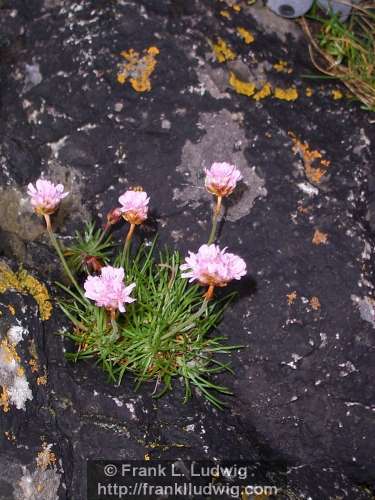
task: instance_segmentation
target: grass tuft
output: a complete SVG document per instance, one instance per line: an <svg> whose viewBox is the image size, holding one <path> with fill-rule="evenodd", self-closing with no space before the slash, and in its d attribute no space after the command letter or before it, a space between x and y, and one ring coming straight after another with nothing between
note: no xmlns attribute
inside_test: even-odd
<svg viewBox="0 0 375 500"><path fill-rule="evenodd" d="M342 22L337 14L332 13L325 17L315 4L307 17L301 20L302 26L309 41L310 56L315 67L327 76L341 80L346 86L364 105L367 110L375 111L375 2L366 2L360 5L353 5L352 14L347 22Z"/></svg>
<svg viewBox="0 0 375 500"><path fill-rule="evenodd" d="M227 345L225 337L212 335L213 330L219 325L225 308L233 297L233 293L221 300L203 301L202 290L198 285L192 285L180 275L181 258L179 253L165 250L156 257L155 242L150 246L141 245L134 257L129 259L126 267L126 284L137 283L133 294L137 301L128 305L126 313L119 315L115 326L109 319L106 311L86 301L77 293L61 285L70 296L59 305L74 327L65 335L79 346L77 351L66 354L69 360L94 359L99 363L114 383L120 384L126 375L131 375L135 381L135 388L146 382L152 382L152 394L156 399L172 389L174 381L179 378L184 384L184 403L191 397L193 388L197 388L207 400L218 408L222 408L224 404L220 396L233 394L227 388L214 382L214 375L226 371L233 373L228 363L223 361L221 356L242 346ZM98 240L98 234L91 228L88 234ZM115 265L120 265L121 253L115 261Z"/></svg>

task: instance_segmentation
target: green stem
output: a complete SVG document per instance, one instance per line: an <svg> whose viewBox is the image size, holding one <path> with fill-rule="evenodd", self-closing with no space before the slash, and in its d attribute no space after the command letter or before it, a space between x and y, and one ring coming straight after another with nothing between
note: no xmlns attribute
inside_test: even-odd
<svg viewBox="0 0 375 500"><path fill-rule="evenodd" d="M110 322L112 327L112 331L113 337L117 338L118 336L118 325L116 319L117 310L111 309L110 314Z"/></svg>
<svg viewBox="0 0 375 500"><path fill-rule="evenodd" d="M208 245L209 245L215 242L217 229L218 218L220 214L222 200L222 196L218 196L216 204L213 211L212 222L212 226L210 234L208 241Z"/></svg>
<svg viewBox="0 0 375 500"><path fill-rule="evenodd" d="M136 225L135 224L131 224L125 241L121 260L121 265L122 267L126 266L127 267L128 266L129 256L130 247L133 234L135 230Z"/></svg>
<svg viewBox="0 0 375 500"><path fill-rule="evenodd" d="M110 226L111 225L106 224L103 229L101 234L98 240L97 244L100 244L107 233Z"/></svg>
<svg viewBox="0 0 375 500"><path fill-rule="evenodd" d="M65 271L71 282L85 301L88 302L70 269L54 233L51 226L50 215L44 215L45 221L46 221L47 231L49 235L51 242L55 249L59 257Z"/></svg>

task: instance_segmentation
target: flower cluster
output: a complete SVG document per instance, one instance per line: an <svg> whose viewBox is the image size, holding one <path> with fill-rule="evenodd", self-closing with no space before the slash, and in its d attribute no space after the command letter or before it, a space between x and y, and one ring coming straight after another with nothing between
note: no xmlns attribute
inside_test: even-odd
<svg viewBox="0 0 375 500"><path fill-rule="evenodd" d="M181 270L185 271L181 277L190 278L190 282L196 280L205 285L209 285L221 287L225 286L234 279L238 280L246 274L246 264L243 259L236 255L231 253L226 253L226 248L221 250L217 245L213 244L209 245L205 244L200 247L197 253L189 252L189 256L186 259L186 263L181 266Z"/></svg>
<svg viewBox="0 0 375 500"><path fill-rule="evenodd" d="M216 162L212 164L211 168L205 170L206 174L205 185L207 190L218 197L225 197L231 194L234 190L238 181L243 179L241 172L233 165L223 162L220 163Z"/></svg>
<svg viewBox="0 0 375 500"><path fill-rule="evenodd" d="M29 184L27 192L30 197L31 203L35 211L39 215L50 215L57 211L61 201L70 193L64 191L64 187L61 183L56 185L47 180L40 179L36 181L35 188L32 183Z"/></svg>
<svg viewBox="0 0 375 500"><path fill-rule="evenodd" d="M228 346L225 338L211 333L219 323L225 304L225 300L211 302L216 288L225 287L232 281L241 279L247 272L244 259L217 245L217 227L222 205L242 178L241 172L233 165L226 163L214 163L206 172L205 186L207 191L214 196L211 231L207 242L181 260L180 252L161 251L156 257L155 244L142 243L134 253L131 246L135 232L148 219L150 198L140 186L130 189L120 195L117 203L107 214L103 226L98 229L93 221L86 223L84 231L76 233L75 241L68 246L62 245L53 230L51 218L68 194L62 185L41 179L27 187L36 214L44 218L50 240L72 285L69 290L65 285L60 285L67 294L58 304L73 326L64 335L78 345L75 352L66 352L66 357L72 360L96 358L111 379L120 383L126 373L131 373L138 385L145 381L155 380L155 398L172 388L172 379L183 380L185 401L191 396L193 386L216 407L221 408L220 394L227 396L232 393L221 384L216 384L211 375L230 369L229 364L214 358L228 353L239 346ZM117 224L126 226L126 235L118 252L111 229ZM191 286L188 282L195 282L200 286Z"/></svg>
<svg viewBox="0 0 375 500"><path fill-rule="evenodd" d="M108 310L118 310L121 312L125 312L125 303L131 303L135 301L135 299L129 296L137 284L134 283L126 287L124 282L125 274L123 267L117 268L109 266L101 267L101 272L100 276L89 276L84 283L85 296L95 302L97 306L106 308Z"/></svg>

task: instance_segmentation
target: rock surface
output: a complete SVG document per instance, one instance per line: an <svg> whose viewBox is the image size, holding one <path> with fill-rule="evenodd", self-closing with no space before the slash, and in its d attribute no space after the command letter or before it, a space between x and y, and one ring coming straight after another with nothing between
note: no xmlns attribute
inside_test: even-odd
<svg viewBox="0 0 375 500"><path fill-rule="evenodd" d="M310 72L307 49L296 24L276 18L268 10L243 5L239 13L224 2L155 0L117 1L3 0L0 4L0 191L0 254L14 270L21 264L57 293L52 284L59 275L57 262L25 197L26 185L41 174L64 183L72 194L55 220L60 234L67 239L88 215L101 219L127 187L140 184L150 193L161 240L186 252L207 239L211 198L202 188L202 167L217 159L236 162L244 171L245 187L228 204L219 242L246 259L251 275L237 286L241 297L227 313L221 329L233 342L247 347L231 356L237 376L220 378L236 392L228 410L218 413L198 395L184 407L180 402L180 390L155 402L148 386L135 393L130 379L118 388L109 384L100 370L89 363L69 364L63 356L67 345L57 333L66 322L55 308L52 319L40 322L33 298L9 291L1 295L0 335L3 340L12 324L28 330L17 349L34 397L23 408L0 412L2 439L0 459L0 499L34 498L21 488L31 474L48 486L35 499L85 499L86 458L130 459L173 458L279 459L288 469L288 488L282 498L372 498L370 491L375 479L373 465L374 366L373 353L375 319L373 306L374 182L372 149L375 138L370 115L348 99L333 100L331 93L338 86L300 78ZM158 47L157 65L151 76L151 92L138 93L127 83L121 86L116 79L122 51L132 48L140 52L151 46ZM288 88L295 84L300 96L295 102L268 97L258 101L237 93L227 84L230 69L240 78L267 79L275 87ZM224 38L238 55L235 63L216 63L209 40ZM56 459L43 471L35 459L50 443ZM323 156L311 167L302 142L306 141ZM235 31L240 25L253 33L256 42L247 46ZM293 72L277 72L272 65L285 58ZM38 369L33 372L32 352L37 353ZM226 9L230 19L219 13Z"/></svg>

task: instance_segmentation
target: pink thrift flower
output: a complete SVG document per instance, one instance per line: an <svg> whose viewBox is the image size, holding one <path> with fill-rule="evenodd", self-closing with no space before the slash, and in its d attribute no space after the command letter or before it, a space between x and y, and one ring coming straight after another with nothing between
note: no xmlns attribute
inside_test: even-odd
<svg viewBox="0 0 375 500"><path fill-rule="evenodd" d="M142 191L134 190L127 190L123 195L119 197L119 201L121 205L120 209L124 218L131 224L140 224L147 219L149 199L146 192Z"/></svg>
<svg viewBox="0 0 375 500"><path fill-rule="evenodd" d="M227 285L230 281L234 279L238 280L246 274L246 264L243 259L236 255L231 253L226 253L226 247L222 251L217 245L211 244L212 245L203 244L196 253L189 252L189 256L185 259L185 263L180 266L182 271L186 271L181 276L185 278L190 278L190 282L196 280L205 285L210 285L222 287Z"/></svg>
<svg viewBox="0 0 375 500"><path fill-rule="evenodd" d="M240 181L243 177L240 171L233 165L224 162L222 163L213 163L210 169L205 169L206 174L205 185L207 190L213 194L221 197L225 197L231 194L235 188L238 181Z"/></svg>
<svg viewBox="0 0 375 500"><path fill-rule="evenodd" d="M125 287L124 278L124 270L122 267L116 268L110 266L102 267L100 276L89 276L84 283L85 295L88 298L95 301L96 305L111 310L118 310L121 312L125 312L125 303L130 303L135 301L135 299L129 296L136 285L135 283Z"/></svg>
<svg viewBox="0 0 375 500"><path fill-rule="evenodd" d="M35 211L40 215L49 214L53 214L57 209L62 199L66 197L69 193L64 191L64 187L61 183L56 185L47 180L37 179L35 187L31 182L28 186L27 192L30 197L32 206L33 206Z"/></svg>

